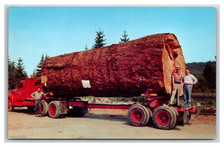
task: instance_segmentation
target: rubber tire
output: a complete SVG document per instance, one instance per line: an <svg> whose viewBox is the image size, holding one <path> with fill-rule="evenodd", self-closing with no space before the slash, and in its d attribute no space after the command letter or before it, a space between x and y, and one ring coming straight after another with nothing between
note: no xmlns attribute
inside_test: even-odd
<svg viewBox="0 0 224 147"><path fill-rule="evenodd" d="M79 117L83 117L88 111L87 107L82 108L78 107L73 107L73 110L71 110L72 116Z"/></svg>
<svg viewBox="0 0 224 147"><path fill-rule="evenodd" d="M152 114L153 114L151 110L147 107L147 109L149 113L149 120L147 124L150 125L152 122Z"/></svg>
<svg viewBox="0 0 224 147"><path fill-rule="evenodd" d="M173 114L173 120L174 118L173 122L174 120L173 124L174 123L171 127L170 129L172 129L177 125L179 118L178 112L174 110L176 110L176 109L172 107L164 106L167 107L169 108L167 109L170 109Z"/></svg>
<svg viewBox="0 0 224 147"><path fill-rule="evenodd" d="M136 105L133 105L129 108L128 113L128 120L131 125L136 126L145 126L149 121L150 115L148 110L145 106L138 104L134 104ZM140 122L136 122L132 119L131 115L134 110L136 110L136 109L142 112L143 116L142 120Z"/></svg>
<svg viewBox="0 0 224 147"><path fill-rule="evenodd" d="M33 106L27 106L28 111L33 111L35 107Z"/></svg>
<svg viewBox="0 0 224 147"><path fill-rule="evenodd" d="M170 130L171 129L175 127L177 119L175 114L172 110L172 109L166 106L160 106L158 107L157 107L153 113L152 119L153 123L154 126L160 129ZM161 112L165 112L169 115L169 119L170 118L168 123L166 125L162 125L158 122L157 121L156 116Z"/></svg>
<svg viewBox="0 0 224 147"><path fill-rule="evenodd" d="M187 119L185 123L183 118L183 124L189 123L187 122L189 121L191 117L191 114L188 110L187 113Z"/></svg>
<svg viewBox="0 0 224 147"><path fill-rule="evenodd" d="M41 116L43 116L47 115L49 107L48 103L44 100L41 101L41 106L43 109L42 113L41 111Z"/></svg>
<svg viewBox="0 0 224 147"><path fill-rule="evenodd" d="M191 113L189 113L188 118L186 122L187 124L191 118Z"/></svg>
<svg viewBox="0 0 224 147"><path fill-rule="evenodd" d="M58 118L60 115L60 109L59 102L57 101L51 101L49 104L48 115L52 118ZM54 105L55 107L55 114L51 114L50 109L51 111L51 106Z"/></svg>
<svg viewBox="0 0 224 147"><path fill-rule="evenodd" d="M176 117L176 122L175 126L178 124L179 120L179 114L175 108L174 107L168 107L173 110L172 111L175 113Z"/></svg>
<svg viewBox="0 0 224 147"><path fill-rule="evenodd" d="M11 101L12 100L8 99L8 112L10 112L14 111L14 106L12 106Z"/></svg>
<svg viewBox="0 0 224 147"><path fill-rule="evenodd" d="M183 120L184 122L183 117L184 113L182 111L179 116L178 125L184 125ZM182 120L180 120L181 117Z"/></svg>

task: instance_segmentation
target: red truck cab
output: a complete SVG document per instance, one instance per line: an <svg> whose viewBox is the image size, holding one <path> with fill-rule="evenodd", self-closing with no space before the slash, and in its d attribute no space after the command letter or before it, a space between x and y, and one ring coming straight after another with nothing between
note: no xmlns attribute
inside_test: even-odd
<svg viewBox="0 0 224 147"><path fill-rule="evenodd" d="M17 89L14 89L10 92L12 93L8 95L8 110L12 111L13 109L14 111L14 107L28 107L29 110L33 110L34 108L34 98L31 97L31 94L36 91L38 87L41 87L41 91L43 91L41 84L41 81L37 78L28 78L24 80L19 82L18 87Z"/></svg>

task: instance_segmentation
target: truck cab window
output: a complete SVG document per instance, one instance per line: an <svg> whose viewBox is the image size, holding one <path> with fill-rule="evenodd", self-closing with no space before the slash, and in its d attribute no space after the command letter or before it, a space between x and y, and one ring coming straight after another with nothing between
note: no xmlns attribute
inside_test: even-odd
<svg viewBox="0 0 224 147"><path fill-rule="evenodd" d="M23 83L20 83L19 86L19 88L23 88Z"/></svg>

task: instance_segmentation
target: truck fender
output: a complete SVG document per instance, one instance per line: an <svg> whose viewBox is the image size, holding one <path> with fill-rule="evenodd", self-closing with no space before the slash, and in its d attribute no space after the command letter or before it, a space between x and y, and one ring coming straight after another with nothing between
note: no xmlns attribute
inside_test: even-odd
<svg viewBox="0 0 224 147"><path fill-rule="evenodd" d="M11 102L12 103L14 99L14 95L10 94L9 93L8 98Z"/></svg>

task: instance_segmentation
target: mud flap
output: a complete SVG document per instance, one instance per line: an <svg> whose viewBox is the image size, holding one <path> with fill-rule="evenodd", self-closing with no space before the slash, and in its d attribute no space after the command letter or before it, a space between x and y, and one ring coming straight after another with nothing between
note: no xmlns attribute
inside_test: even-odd
<svg viewBox="0 0 224 147"><path fill-rule="evenodd" d="M197 103L197 109L195 118L197 118L200 114L202 108L200 103Z"/></svg>
<svg viewBox="0 0 224 147"><path fill-rule="evenodd" d="M184 112L183 119L183 123L184 125L187 121L187 118L189 114L188 110L185 110Z"/></svg>
<svg viewBox="0 0 224 147"><path fill-rule="evenodd" d="M63 114L67 114L67 103L65 102L60 102L60 115Z"/></svg>

